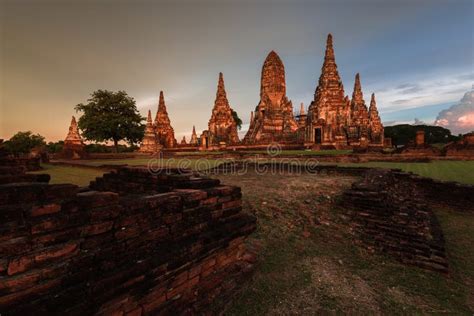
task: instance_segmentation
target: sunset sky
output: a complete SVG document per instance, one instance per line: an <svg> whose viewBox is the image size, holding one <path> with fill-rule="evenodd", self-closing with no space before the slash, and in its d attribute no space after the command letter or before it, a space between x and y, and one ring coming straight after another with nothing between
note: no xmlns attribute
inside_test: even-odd
<svg viewBox="0 0 474 316"><path fill-rule="evenodd" d="M461 99L474 82L474 0L338 1L157 1L18 1L1 1L0 8L0 138L10 138L15 132L30 130L54 141L64 138L76 104L86 101L92 91L99 89L124 90L136 100L143 117L149 109L156 113L159 91L163 89L170 119L179 141L185 134L188 139L194 124L198 132L207 128L216 92L218 73L223 72L229 102L244 121L243 132L248 127L249 115L259 101L260 73L262 64L269 51L276 50L285 65L288 96L296 110L302 101L307 108L312 98L322 66L326 34L333 33L336 60L347 95L352 94L355 73L360 72L366 103L370 100L370 93L375 92L382 119L385 123L413 122L415 118L432 124L439 112Z"/></svg>

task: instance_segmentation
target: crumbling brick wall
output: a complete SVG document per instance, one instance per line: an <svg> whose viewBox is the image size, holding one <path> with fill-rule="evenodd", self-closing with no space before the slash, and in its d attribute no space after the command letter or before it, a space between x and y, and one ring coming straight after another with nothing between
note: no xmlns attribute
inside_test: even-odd
<svg viewBox="0 0 474 316"><path fill-rule="evenodd" d="M395 171L374 169L367 171L362 181L354 183L351 189L345 192L342 201L342 205L350 215L352 229L358 242L371 250L389 254L404 263L442 272L448 272L448 264L445 253L443 233L435 215L423 200L423 194L417 187L416 183L411 180L408 174Z"/></svg>
<svg viewBox="0 0 474 316"><path fill-rule="evenodd" d="M168 174L151 174L146 170L130 168L106 175L91 184L91 191L80 192L76 185L50 185L46 183L5 183L0 185L0 313L9 315L56 314L86 315L91 314L120 314L141 315L152 314L201 313L216 297L229 296L252 268L243 240L256 228L256 218L241 212L241 188L221 185L218 180L201 178L189 172L181 173L175 170Z"/></svg>
<svg viewBox="0 0 474 316"><path fill-rule="evenodd" d="M463 184L456 182L441 181L429 178L417 176L412 174L402 173L397 173L397 177L401 181L414 183L423 196L424 199L433 205L438 205L442 207L448 207L459 212L474 212L474 186L472 185Z"/></svg>

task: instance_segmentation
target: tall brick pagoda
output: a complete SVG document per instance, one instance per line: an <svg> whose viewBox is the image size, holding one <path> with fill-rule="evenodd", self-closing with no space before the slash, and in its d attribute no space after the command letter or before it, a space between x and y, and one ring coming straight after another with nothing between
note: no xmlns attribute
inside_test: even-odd
<svg viewBox="0 0 474 316"><path fill-rule="evenodd" d="M162 147L158 142L156 137L155 128L153 124L151 112L149 109L148 113L147 120L144 137L141 143L139 150L139 152L148 153L156 153L160 151Z"/></svg>
<svg viewBox="0 0 474 316"><path fill-rule="evenodd" d="M62 151L59 155L61 158L72 159L79 159L84 158L88 155L85 151L85 146L79 132L78 126L76 120L74 116L72 117L68 133L65 139Z"/></svg>
<svg viewBox="0 0 474 316"><path fill-rule="evenodd" d="M293 107L291 101L289 101L286 95L285 68L283 64L276 52L271 51L268 55L262 67L261 78L260 101L256 108L248 131L244 138L244 143L249 144L268 144L275 141L280 142L292 142L296 141L298 126L293 114Z"/></svg>
<svg viewBox="0 0 474 316"><path fill-rule="evenodd" d="M369 135L370 141L373 145L384 146L384 128L381 121L376 105L375 94L372 92L370 105L369 110Z"/></svg>
<svg viewBox="0 0 474 316"><path fill-rule="evenodd" d="M297 114L297 119L298 125L300 129L306 127L307 113L306 115L305 110L304 103L301 103L300 106L300 110L298 116Z"/></svg>
<svg viewBox="0 0 474 316"><path fill-rule="evenodd" d="M348 130L348 140L350 145L363 146L367 146L369 140L368 136L369 118L368 110L364 100L360 80L360 76L358 72L355 77L354 90L352 95L350 111L351 111L350 118L351 118L350 123Z"/></svg>
<svg viewBox="0 0 474 316"><path fill-rule="evenodd" d="M164 99L163 91L160 91L158 110L156 114L154 125L155 125L155 131L158 141L163 147L168 148L174 148L177 144L174 133L174 130L171 125L169 117L167 111Z"/></svg>
<svg viewBox="0 0 474 316"><path fill-rule="evenodd" d="M324 61L319 79L318 85L315 91L314 98L308 109L306 132L306 141L318 145L337 147L347 145L347 137L343 127L347 125L350 115L350 105L348 97L345 96L344 88L337 69L333 46L332 36L330 33L327 38L327 42Z"/></svg>
<svg viewBox="0 0 474 316"><path fill-rule="evenodd" d="M360 79L360 75L356 74L355 78L354 89L351 101L345 93L343 85L339 75L335 58L332 35L330 33L327 38L325 56L317 87L315 91L314 98L309 107L307 117L305 131L305 144L318 148L347 148L377 146L383 145L383 127L380 121L375 103L375 99L373 99L373 106L372 113L368 110L364 100Z"/></svg>
<svg viewBox="0 0 474 316"><path fill-rule="evenodd" d="M198 145L198 138L195 128L194 124L193 127L191 138L189 144L192 145Z"/></svg>
<svg viewBox="0 0 474 316"><path fill-rule="evenodd" d="M211 117L208 124L208 130L210 134L211 141L214 145L223 142L227 144L235 144L239 142L237 129L237 125L233 117L232 112L233 111L229 104L226 94L224 83L223 74L219 72L219 76L216 97Z"/></svg>

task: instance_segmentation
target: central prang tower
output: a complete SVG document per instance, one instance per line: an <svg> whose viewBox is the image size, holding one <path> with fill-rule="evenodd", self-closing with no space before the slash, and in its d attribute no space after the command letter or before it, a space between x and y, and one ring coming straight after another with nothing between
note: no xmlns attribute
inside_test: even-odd
<svg viewBox="0 0 474 316"><path fill-rule="evenodd" d="M255 110L254 115L252 115L249 129L244 138L243 142L247 144L268 144L275 141L280 142L295 142L297 135L298 125L294 117L292 103L288 99L286 95L286 87L284 66L279 56L272 50L268 55L262 67L260 97L260 101Z"/></svg>

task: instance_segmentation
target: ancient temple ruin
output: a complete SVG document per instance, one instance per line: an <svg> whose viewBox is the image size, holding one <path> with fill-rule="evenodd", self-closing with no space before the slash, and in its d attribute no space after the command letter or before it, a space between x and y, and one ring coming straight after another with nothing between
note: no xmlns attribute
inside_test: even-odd
<svg viewBox="0 0 474 316"><path fill-rule="evenodd" d="M296 133L298 126L293 114L293 107L291 102L286 95L286 86L284 65L276 52L271 51L268 55L263 65L261 75L260 101L255 110L251 120L249 129L243 140L244 144L268 144L274 142L297 142Z"/></svg>
<svg viewBox="0 0 474 316"><path fill-rule="evenodd" d="M198 139L197 134L195 128L195 126L193 126L193 128L191 138L189 144L194 146L198 145Z"/></svg>
<svg viewBox="0 0 474 316"><path fill-rule="evenodd" d="M150 110L148 114L144 137L142 140L139 152L148 153L154 153L159 152L163 148L173 148L177 146L177 142L175 138L174 131L169 118L166 107L164 98L163 91L160 91L158 109L153 123Z"/></svg>
<svg viewBox="0 0 474 316"><path fill-rule="evenodd" d="M223 74L219 73L218 83L215 102L211 117L208 124L209 138L208 143L215 145L225 143L226 145L235 144L239 142L236 123L233 116L233 111L227 98L224 83Z"/></svg>
<svg viewBox="0 0 474 316"><path fill-rule="evenodd" d="M337 69L333 45L332 35L330 33L327 38L327 42L324 61L321 73L315 93L314 98L309 107L308 111L306 127L305 144L318 148L346 148L376 146L383 146L383 129L377 109L374 95L372 95L371 106L370 111L368 110L363 97L359 74L356 75L353 94L351 100L345 95L344 88Z"/></svg>
<svg viewBox="0 0 474 316"><path fill-rule="evenodd" d="M62 152L58 155L62 158L71 159L77 159L84 158L88 155L85 151L85 146L79 132L78 127L76 120L74 116L72 117L68 133L64 142Z"/></svg>
<svg viewBox="0 0 474 316"><path fill-rule="evenodd" d="M155 132L159 143L166 148L174 148L177 144L174 133L174 130L171 124L167 111L164 98L163 91L160 91L158 110L156 114L154 125L155 125Z"/></svg>
<svg viewBox="0 0 474 316"><path fill-rule="evenodd" d="M144 137L141 143L141 145L139 149L139 152L148 153L156 153L160 151L162 147L162 145L158 142L155 131L155 128L153 124L151 113L150 109L148 112L147 120Z"/></svg>
<svg viewBox="0 0 474 316"><path fill-rule="evenodd" d="M378 111L374 93L371 96L370 107L365 103L360 74L356 75L351 99L345 92L338 70L335 58L332 35L328 34L324 60L316 89L307 111L302 102L299 112L294 114L292 103L286 95L285 69L282 61L275 51L270 51L263 64L261 74L260 101L250 116L249 129L240 143L233 109L228 102L222 73L220 73L214 105L207 129L198 138L193 125L193 132L188 144L202 150L208 150L237 147L242 148L264 146L276 142L283 146L294 148L331 149L373 148L380 149L384 146L384 129ZM172 148L177 146L164 101L163 93L161 91L158 111L154 123L154 130L158 144L166 148ZM151 141L151 133L147 134L147 142ZM182 140L181 145L188 145Z"/></svg>
<svg viewBox="0 0 474 316"><path fill-rule="evenodd" d="M381 121L377 108L375 98L375 94L372 92L370 105L369 110L369 137L371 144L376 145L384 145L384 128Z"/></svg>

